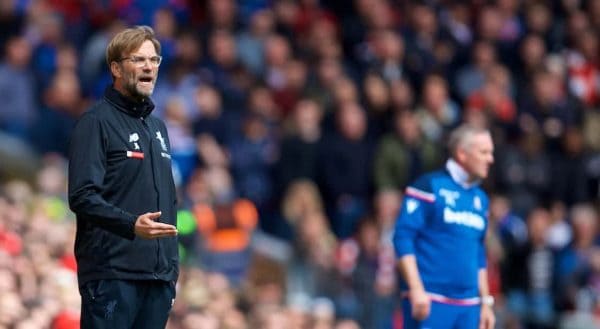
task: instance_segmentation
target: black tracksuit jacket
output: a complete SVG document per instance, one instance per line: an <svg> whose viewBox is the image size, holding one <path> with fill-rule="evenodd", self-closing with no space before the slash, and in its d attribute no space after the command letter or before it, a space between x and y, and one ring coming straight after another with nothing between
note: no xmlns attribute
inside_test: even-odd
<svg viewBox="0 0 600 329"><path fill-rule="evenodd" d="M147 212L163 211L158 221L176 225L176 193L171 169L170 146L164 123L150 114L154 107L150 99L137 103L123 96L110 86L106 91L104 97L80 118L71 137L69 160L69 204L77 219L77 230L75 244L75 252L78 268L78 278L80 286L91 280L106 279L176 281L178 274L178 246L176 237L145 239L134 235L134 224L138 216Z"/></svg>

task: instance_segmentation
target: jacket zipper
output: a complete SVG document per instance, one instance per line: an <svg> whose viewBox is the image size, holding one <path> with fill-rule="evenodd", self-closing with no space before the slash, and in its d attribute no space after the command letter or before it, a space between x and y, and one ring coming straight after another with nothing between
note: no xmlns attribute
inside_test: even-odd
<svg viewBox="0 0 600 329"><path fill-rule="evenodd" d="M151 164L151 169L153 177L153 183L156 193L157 197L160 198L158 189L156 183L154 158L154 150L153 146L154 140L153 142L154 137L146 121L141 117L140 119L144 128L146 131L149 138L149 152ZM153 276L158 279L156 272L159 268L160 262L160 239L155 239L157 247L156 250L156 259ZM159 203L157 199L157 208L160 212Z"/></svg>

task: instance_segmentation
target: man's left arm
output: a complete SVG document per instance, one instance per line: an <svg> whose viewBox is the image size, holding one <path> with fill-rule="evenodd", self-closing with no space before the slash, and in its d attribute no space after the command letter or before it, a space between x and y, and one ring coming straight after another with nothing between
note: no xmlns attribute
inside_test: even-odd
<svg viewBox="0 0 600 329"><path fill-rule="evenodd" d="M494 298L489 294L488 276L486 268L481 268L478 273L479 291L481 298L481 307L480 322L479 329L493 329L495 325L495 316L493 310Z"/></svg>
<svg viewBox="0 0 600 329"><path fill-rule="evenodd" d="M489 220L487 222L484 233L481 238L478 259L479 270L478 275L478 281L479 293L481 300L481 308L479 329L493 329L495 325L495 316L493 311L494 299L490 293L489 288L487 266L487 256L485 244L486 237L489 230ZM486 203L485 209L487 209L487 201Z"/></svg>
<svg viewBox="0 0 600 329"><path fill-rule="evenodd" d="M166 126L162 120L159 120L159 123L164 136L169 153L172 157L172 150L169 135ZM176 189L173 175L172 174L172 168L171 170L170 177L171 177L170 181L173 186L173 190L176 191ZM173 194L173 204L176 206L178 202L176 192L174 196Z"/></svg>

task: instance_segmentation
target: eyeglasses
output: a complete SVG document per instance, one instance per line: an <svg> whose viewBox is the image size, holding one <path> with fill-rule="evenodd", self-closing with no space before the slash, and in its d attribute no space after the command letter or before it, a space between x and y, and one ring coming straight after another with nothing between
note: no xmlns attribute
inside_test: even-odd
<svg viewBox="0 0 600 329"><path fill-rule="evenodd" d="M149 61L151 66L156 67L160 65L162 60L162 56L154 56L150 57L138 56L131 56L129 57L125 57L120 59L119 61L128 60L130 60L135 66L139 68L144 67L147 61Z"/></svg>

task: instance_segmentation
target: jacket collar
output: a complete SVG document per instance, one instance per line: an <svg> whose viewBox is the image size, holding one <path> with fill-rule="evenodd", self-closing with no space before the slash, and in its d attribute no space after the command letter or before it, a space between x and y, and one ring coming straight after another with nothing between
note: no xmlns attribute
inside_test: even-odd
<svg viewBox="0 0 600 329"><path fill-rule="evenodd" d="M119 110L131 116L141 118L146 118L153 110L155 106L154 105L150 98L146 98L140 102L137 102L125 96L119 92L112 86L107 87L105 91L104 97L107 101L113 105Z"/></svg>
<svg viewBox="0 0 600 329"><path fill-rule="evenodd" d="M470 188L476 186L480 184L479 179L473 182L469 182L469 175L465 169L453 159L449 158L446 163L446 169L454 181L458 184L465 188Z"/></svg>

